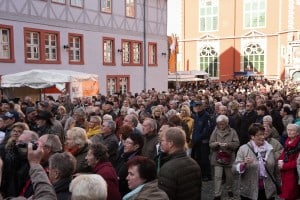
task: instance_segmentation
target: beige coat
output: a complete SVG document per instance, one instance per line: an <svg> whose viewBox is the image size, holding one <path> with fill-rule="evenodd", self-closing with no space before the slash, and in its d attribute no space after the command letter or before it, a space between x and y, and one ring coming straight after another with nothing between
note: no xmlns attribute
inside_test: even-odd
<svg viewBox="0 0 300 200"><path fill-rule="evenodd" d="M247 165L245 171L240 174L240 195L254 200L258 199L258 190L259 192L258 184L259 174L258 166L259 168L258 161L255 155L252 151L247 144L240 146L237 155L233 168L236 171L238 171L240 164L244 161L246 157L250 157L254 160L253 163ZM280 175L276 160L274 151L271 145L268 142L268 150L266 154L266 163L265 165L274 178L278 182L280 182ZM274 184L269 176L264 180L264 185L266 196L268 199L272 197L276 196L276 188ZM250 142L247 143L251 146Z"/></svg>
<svg viewBox="0 0 300 200"><path fill-rule="evenodd" d="M237 134L235 130L234 129L229 127L223 131L221 131L216 127L213 132L210 138L209 145L212 151L211 158L211 164L213 165L217 165L221 166L220 164L216 162L216 155L219 150L222 150L227 152L231 154L232 156L231 160L231 164L226 166L231 166L235 159L235 152L236 150L239 146L239 139ZM225 146L221 146L217 144L219 143L224 143L228 144Z"/></svg>

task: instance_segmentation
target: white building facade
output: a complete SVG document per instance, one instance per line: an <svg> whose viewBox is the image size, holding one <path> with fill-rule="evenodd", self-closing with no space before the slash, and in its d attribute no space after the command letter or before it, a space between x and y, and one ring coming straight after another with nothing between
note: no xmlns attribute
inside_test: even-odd
<svg viewBox="0 0 300 200"><path fill-rule="evenodd" d="M135 93L154 88L159 91L167 90L168 59L167 28L167 0L0 0L0 74L4 75L34 69L62 69L97 74L99 78L100 94L110 94L131 92Z"/></svg>

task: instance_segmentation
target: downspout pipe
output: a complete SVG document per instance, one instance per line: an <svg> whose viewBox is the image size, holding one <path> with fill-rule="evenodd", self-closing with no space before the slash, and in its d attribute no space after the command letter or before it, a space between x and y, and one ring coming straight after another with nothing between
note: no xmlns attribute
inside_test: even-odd
<svg viewBox="0 0 300 200"><path fill-rule="evenodd" d="M146 58L147 58L146 55L146 45L147 47L146 38L146 0L144 0L143 3L143 8L144 12L142 13L144 13L143 18L143 26L144 24L143 29L144 29L143 32L143 44L144 42L143 48L144 46L143 55L144 71L143 70L144 74L144 91L146 91L147 74L146 61L147 61Z"/></svg>

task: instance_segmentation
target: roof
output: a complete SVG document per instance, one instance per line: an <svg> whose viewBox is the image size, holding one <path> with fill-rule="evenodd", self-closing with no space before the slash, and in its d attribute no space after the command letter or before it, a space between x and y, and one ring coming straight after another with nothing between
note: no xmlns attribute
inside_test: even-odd
<svg viewBox="0 0 300 200"><path fill-rule="evenodd" d="M98 81L98 75L85 73L81 72L66 70L42 70L37 69L33 70L28 70L30 71L21 72L13 74L3 75L1 79L1 87L23 87L25 86L33 88L45 88L50 87L57 84L70 82L74 81L78 81L91 80Z"/></svg>

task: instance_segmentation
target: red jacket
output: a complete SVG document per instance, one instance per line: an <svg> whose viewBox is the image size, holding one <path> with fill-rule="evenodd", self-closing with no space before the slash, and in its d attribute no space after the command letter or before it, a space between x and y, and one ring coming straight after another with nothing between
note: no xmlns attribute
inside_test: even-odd
<svg viewBox="0 0 300 200"><path fill-rule="evenodd" d="M106 162L100 163L100 162L96 164L97 165L93 168L93 172L102 176L106 182L107 184L108 189L107 191L108 193L107 200L121 200L121 196L119 190L119 184L116 172L115 171L115 170L110 162Z"/></svg>
<svg viewBox="0 0 300 200"><path fill-rule="evenodd" d="M290 138L287 139L285 143L285 147L279 158L279 160L284 160L284 163L282 168L280 172L281 172L282 186L282 193L280 196L281 198L289 200L292 200L300 198L300 186L298 185L297 170L297 160L299 153L299 148L296 152L291 152L294 150L291 149L295 149L300 141L300 135L298 135L294 141L290 144L289 145ZM292 153L287 155L287 151L288 152Z"/></svg>

